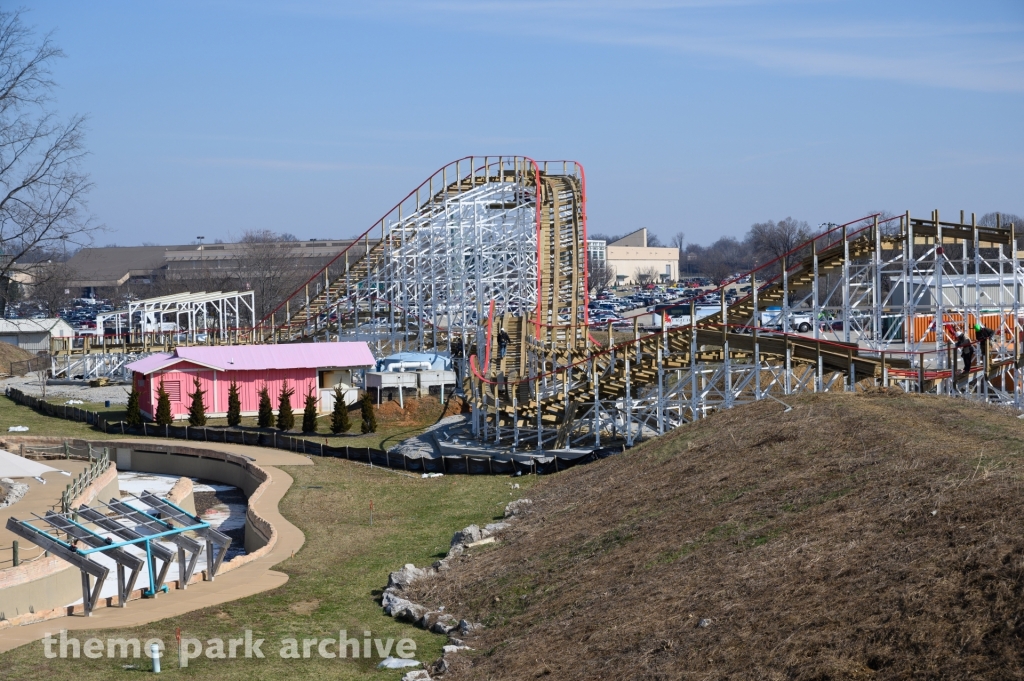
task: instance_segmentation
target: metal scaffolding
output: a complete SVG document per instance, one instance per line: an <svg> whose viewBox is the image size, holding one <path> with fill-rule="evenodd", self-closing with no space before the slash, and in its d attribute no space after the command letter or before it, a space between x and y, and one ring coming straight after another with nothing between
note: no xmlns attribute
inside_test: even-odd
<svg viewBox="0 0 1024 681"><path fill-rule="evenodd" d="M263 322L269 343L349 337L371 340L379 353L404 349L447 352L457 336L466 355L456 360L473 410L472 435L483 442L524 451L629 444L737 404L807 392L852 391L871 386L899 386L908 391L966 396L1021 407L1017 378L1021 321L1018 301L1024 285L1013 224L981 227L961 215L958 223L906 215L883 219L875 214L843 225L829 225L817 237L747 274L752 294L728 305L722 287L720 312L698 319L694 309L685 325L616 342L610 329L591 327L586 315L585 178L577 163L547 163L515 158L466 159L444 167L359 238L363 248L345 252ZM966 330L977 320L996 332L981 363L968 374L957 373L952 329ZM784 328L764 328L761 315L771 306ZM787 321L799 314L813 321L789 330ZM500 329L508 338L498 347Z"/></svg>
<svg viewBox="0 0 1024 681"><path fill-rule="evenodd" d="M421 184L266 317L237 337L270 343L356 339L369 341L378 354L404 350L454 352L464 393L473 408L472 433L479 441L522 451L629 444L738 404L807 392L856 391L871 386L898 387L914 392L961 396L1021 407L1020 368L1021 319L1019 302L1024 286L1015 225L978 226L972 216L944 222L935 211L928 218L872 216L825 228L810 241L736 279L749 279L751 294L731 304L720 287L720 310L699 319L692 307L686 324L643 335L637 327L626 341L588 323L586 273L586 185L583 167L573 161L542 162L516 157L466 157L443 167ZM971 372L957 372L955 333L964 329L972 340L975 321L995 332ZM762 317L771 308L782 328L768 328ZM804 321L790 328L796 314Z"/></svg>
<svg viewBox="0 0 1024 681"><path fill-rule="evenodd" d="M227 339L230 331L255 326L255 314L254 295L253 291L203 292L187 292L129 302L126 308L96 315L96 335L104 335L107 320L113 320L112 332L117 338L128 334L155 335L172 334L180 341L198 342L199 337L213 333L222 341Z"/></svg>
<svg viewBox="0 0 1024 681"><path fill-rule="evenodd" d="M751 278L751 295L728 306L722 288L720 313L699 319L691 307L688 324L641 336L637 327L631 341L607 344L561 363L535 354L535 370L525 381L501 383L483 362L474 374L473 394L482 419L474 422L477 436L490 444L535 449L603 446L617 441L628 445L723 409L765 398L784 402L787 396L807 392L849 391L898 386L906 391L967 397L1021 408L1020 367L1021 318L1019 300L1024 284L1014 225L980 228L972 221L943 222L936 213L925 220L906 215L884 220L874 216L832 228L780 258L736 279ZM770 304L780 308L782 321L800 312L815 320L806 333L762 327L761 314ZM968 374L957 369L956 335L963 330L980 359ZM972 328L975 321L995 332L987 347L979 347Z"/></svg>
<svg viewBox="0 0 1024 681"><path fill-rule="evenodd" d="M538 261L560 266L561 253L568 247L574 254L580 235L567 230L559 236L566 244L541 243L549 205L561 195L550 187L556 176L549 174L549 164L523 157L470 157L453 162L436 172L260 323L266 341L357 339L370 341L379 352L409 348L444 347L457 335L465 346L484 343L482 319L498 314L531 315L538 320L560 314L568 321L569 311L544 304L537 292L548 273L538 270ZM577 183L577 164L558 162L557 169L570 175L564 182ZM580 260L577 273L563 274L560 286L583 272ZM562 214L576 207L563 196ZM577 322L584 321L585 304Z"/></svg>

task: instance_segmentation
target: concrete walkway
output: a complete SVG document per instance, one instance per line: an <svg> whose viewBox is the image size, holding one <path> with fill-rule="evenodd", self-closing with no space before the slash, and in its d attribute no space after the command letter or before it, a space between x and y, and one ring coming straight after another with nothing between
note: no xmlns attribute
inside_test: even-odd
<svg viewBox="0 0 1024 681"><path fill-rule="evenodd" d="M55 634L62 629L75 630L129 627L145 624L273 589L285 584L289 576L270 568L295 554L305 542L303 533L279 513L278 504L293 482L293 478L282 470L271 465L270 461L281 461L276 465L313 465L306 456L273 450L235 445L215 445L211 443L207 448L249 456L270 475L271 485L254 505L254 509L278 531L277 544L268 554L242 567L219 576L212 582L201 582L190 585L187 590L172 590L155 598L129 601L126 608L98 608L91 617L77 616L63 617L34 624L4 630L0 638L0 653L39 640L48 633ZM189 446L199 447L206 444L188 442ZM154 442L149 438L140 442Z"/></svg>
<svg viewBox="0 0 1024 681"><path fill-rule="evenodd" d="M41 554L42 550L7 530L6 525L7 519L12 516L25 520L32 520L32 512L42 515L55 508L59 511L61 496L69 484L89 466L85 461L57 459L39 462L53 468L70 472L72 477L65 476L59 473L46 473L41 476L48 483L44 485L33 478L16 478L15 482L29 485L29 491L21 500L0 510L0 547L5 549L0 555L0 568L11 568L12 553L9 549L14 540L19 540L22 560L29 560Z"/></svg>

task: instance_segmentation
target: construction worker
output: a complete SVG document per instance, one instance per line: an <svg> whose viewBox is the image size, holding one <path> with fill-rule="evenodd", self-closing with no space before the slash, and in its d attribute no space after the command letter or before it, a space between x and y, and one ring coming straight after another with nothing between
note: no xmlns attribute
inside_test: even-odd
<svg viewBox="0 0 1024 681"><path fill-rule="evenodd" d="M968 375L972 366L974 355L974 348L971 340L966 337L965 333L961 331L956 339L955 347L960 349L961 357L964 364L964 375Z"/></svg>
<svg viewBox="0 0 1024 681"><path fill-rule="evenodd" d="M456 384L460 386L462 382L461 361L464 355L464 346L461 336L455 336L450 343L450 352L452 360L452 366L456 376Z"/></svg>
<svg viewBox="0 0 1024 681"><path fill-rule="evenodd" d="M976 322L974 325L975 335L978 342L981 355L981 361L984 366L988 367L989 351L989 342L994 336L994 331Z"/></svg>
<svg viewBox="0 0 1024 681"><path fill-rule="evenodd" d="M503 327L499 330L497 339L498 341L499 359L504 359L506 355L508 345L510 341L510 337L506 330Z"/></svg>

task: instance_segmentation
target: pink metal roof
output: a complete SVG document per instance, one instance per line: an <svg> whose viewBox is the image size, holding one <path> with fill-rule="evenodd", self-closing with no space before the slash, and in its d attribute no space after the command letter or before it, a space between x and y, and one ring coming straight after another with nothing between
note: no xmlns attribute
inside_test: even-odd
<svg viewBox="0 0 1024 681"><path fill-rule="evenodd" d="M134 372L138 372L144 374L148 374L165 366L173 363L177 361L171 353L156 353L144 358L128 364L127 368Z"/></svg>
<svg viewBox="0 0 1024 681"><path fill-rule="evenodd" d="M207 347L177 347L173 354L159 353L127 365L131 371L148 374L180 361L185 360L220 370L263 370L270 369L367 367L375 364L375 359L366 342L335 342L331 343L304 343L269 345L223 346Z"/></svg>

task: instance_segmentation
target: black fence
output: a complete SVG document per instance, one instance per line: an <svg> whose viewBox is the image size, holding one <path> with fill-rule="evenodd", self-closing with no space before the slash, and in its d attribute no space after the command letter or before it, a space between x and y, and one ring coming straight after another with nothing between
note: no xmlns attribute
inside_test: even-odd
<svg viewBox="0 0 1024 681"><path fill-rule="evenodd" d="M519 460L498 460L490 457L458 456L451 455L432 458L412 457L367 447L332 446L303 437L297 437L274 431L258 431L221 427L198 427L144 423L138 427L129 426L125 421L109 422L96 413L68 405L56 405L9 387L6 395L14 401L50 416L87 423L108 434L118 434L126 436L145 436L194 441L254 446L284 450L305 455L338 458L416 473L430 473L487 475L544 474L554 473L580 464L592 462L623 451L622 445L595 450L588 454L572 458L552 456L546 463L523 457Z"/></svg>
<svg viewBox="0 0 1024 681"><path fill-rule="evenodd" d="M13 376L20 376L35 371L47 369L51 368L51 357L48 355L38 355L27 360L23 360L10 362L10 374Z"/></svg>

